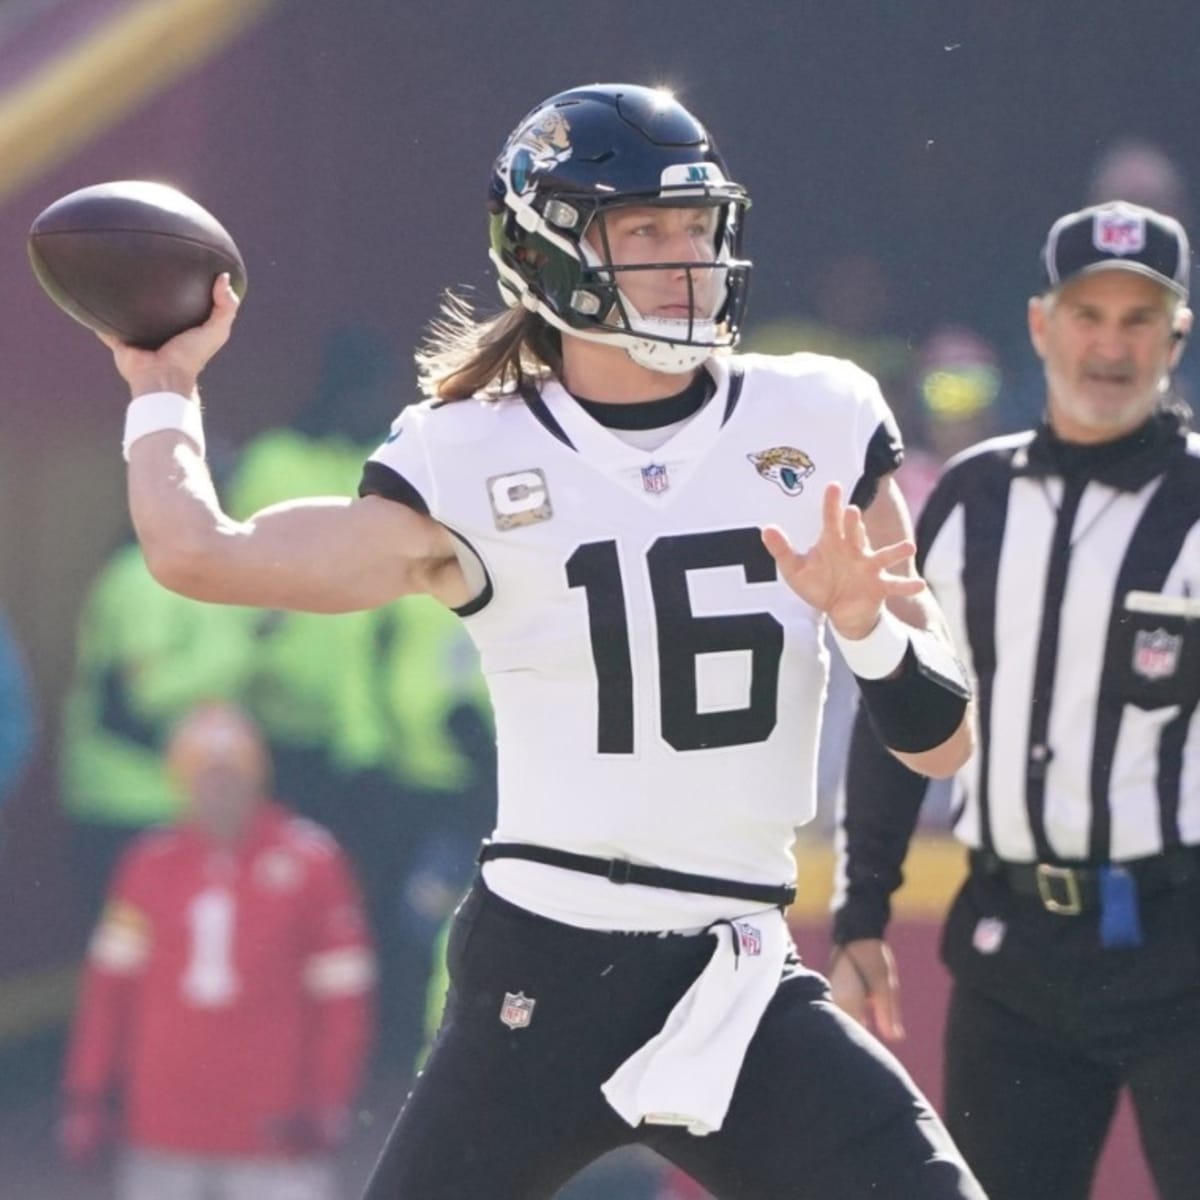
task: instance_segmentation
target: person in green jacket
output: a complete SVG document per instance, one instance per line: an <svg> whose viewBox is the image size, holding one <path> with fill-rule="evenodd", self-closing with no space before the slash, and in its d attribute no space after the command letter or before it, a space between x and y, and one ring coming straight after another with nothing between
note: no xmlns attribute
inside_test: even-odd
<svg viewBox="0 0 1200 1200"><path fill-rule="evenodd" d="M113 865L129 841L141 830L176 819L180 801L163 768L162 753L168 732L181 715L203 700L235 699L243 689L249 664L252 610L203 604L166 590L152 578L135 541L120 546L102 566L85 597L77 630L73 672L63 706L58 755L61 804L69 825L70 856L82 918L90 928L102 903Z"/></svg>
<svg viewBox="0 0 1200 1200"><path fill-rule="evenodd" d="M366 666L355 651L370 621L367 613L329 615L276 611L258 611L251 623L252 662L242 703L263 728L273 748L277 795L290 806L328 827L344 842L350 815L347 811L347 780L331 755L335 731L345 723L339 712L347 691L357 687L347 675ZM222 492L229 514L242 519L273 504L308 495L350 495L355 493L365 459L378 443L399 406L394 352L382 337L363 327L349 326L331 331L323 344L317 380L311 398L289 425L271 428L251 439L241 450Z"/></svg>

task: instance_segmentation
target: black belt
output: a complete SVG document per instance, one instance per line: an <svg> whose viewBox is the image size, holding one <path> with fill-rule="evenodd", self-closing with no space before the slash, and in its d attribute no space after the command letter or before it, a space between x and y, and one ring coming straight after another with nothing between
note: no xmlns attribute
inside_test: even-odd
<svg viewBox="0 0 1200 1200"><path fill-rule="evenodd" d="M569 852L533 844L519 843L496 843L484 841L476 858L480 864L500 858L522 859L606 878L616 884L632 884L738 899L745 899L783 908L790 906L796 898L795 885L768 885L743 882L637 864L621 859L608 859Z"/></svg>
<svg viewBox="0 0 1200 1200"><path fill-rule="evenodd" d="M989 878L1002 880L1014 893L1036 897L1049 912L1071 916L1097 909L1100 903L1101 873L1105 866L1126 868L1133 878L1140 893L1146 895L1184 885L1200 878L1200 847L1178 847L1154 856L1098 866L1082 864L1018 863L1003 860L988 852L971 850L970 859L972 871Z"/></svg>

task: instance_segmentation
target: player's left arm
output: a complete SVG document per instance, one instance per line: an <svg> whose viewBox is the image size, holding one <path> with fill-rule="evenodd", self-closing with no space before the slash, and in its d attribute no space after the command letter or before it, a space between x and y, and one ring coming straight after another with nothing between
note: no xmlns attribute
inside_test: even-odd
<svg viewBox="0 0 1200 1200"><path fill-rule="evenodd" d="M911 563L916 548L906 504L890 475L883 475L865 510L843 502L843 490L837 482L828 484L822 502L822 526L819 538L806 551L798 551L779 527L764 527L763 540L785 582L808 604L825 614L847 664L856 677L865 709L880 740L910 769L932 777L948 777L965 764L973 748L970 691L964 672L952 650L938 606Z"/></svg>
<svg viewBox="0 0 1200 1200"><path fill-rule="evenodd" d="M880 720L884 715L869 690L892 692L884 699L903 704L902 694L911 688L911 703L925 702L915 719L929 718L929 737L936 736L931 709L938 710L947 735L940 743L923 750L899 748L894 737L882 739L894 755L913 771L935 778L948 777L966 763L974 748L972 709L969 686L955 652L947 624L937 600L927 586L911 594L890 594L885 601L886 611L910 628L910 649L894 673L878 681L859 679L867 713L879 733L884 733ZM863 510L863 523L869 545L876 547L915 543L913 528L907 505L892 474L881 477L873 501ZM917 580L919 576L911 555L892 566L892 574ZM914 726L908 746L924 740ZM957 723L953 715L961 708Z"/></svg>

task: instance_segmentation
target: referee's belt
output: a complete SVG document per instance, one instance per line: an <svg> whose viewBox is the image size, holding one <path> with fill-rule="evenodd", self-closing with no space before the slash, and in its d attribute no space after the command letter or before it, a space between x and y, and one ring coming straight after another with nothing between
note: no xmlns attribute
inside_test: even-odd
<svg viewBox="0 0 1200 1200"><path fill-rule="evenodd" d="M496 843L485 840L476 858L479 864L502 858L527 860L605 878L616 884L631 884L737 899L744 899L782 908L790 906L796 898L796 885L768 885L737 881L633 863L623 859L609 859L570 852L528 843Z"/></svg>
<svg viewBox="0 0 1200 1200"><path fill-rule="evenodd" d="M1002 880L1014 893L1037 898L1048 911L1061 915L1074 916L1100 908L1101 873L1105 867L1121 867L1128 871L1136 883L1139 893L1146 895L1181 886L1200 878L1200 847L1176 847L1154 856L1101 865L1069 865L1045 863L1020 863L1003 860L989 852L974 850L969 854L972 872L988 878Z"/></svg>

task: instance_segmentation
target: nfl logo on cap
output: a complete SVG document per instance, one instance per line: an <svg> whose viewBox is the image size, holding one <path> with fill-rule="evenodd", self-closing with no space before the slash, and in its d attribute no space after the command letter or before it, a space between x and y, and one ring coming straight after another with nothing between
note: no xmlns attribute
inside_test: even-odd
<svg viewBox="0 0 1200 1200"><path fill-rule="evenodd" d="M1136 254L1144 248L1146 239L1145 219L1134 212L1118 208L1096 213L1093 226L1093 243L1098 250L1115 255Z"/></svg>
<svg viewBox="0 0 1200 1200"><path fill-rule="evenodd" d="M1073 279L1100 271L1115 270L1133 272L1159 283L1184 301L1188 297L1190 270L1190 246L1182 224L1170 216L1142 206L1119 201L1094 206L1063 215L1051 227L1042 251L1042 266L1047 290L1055 289Z"/></svg>

